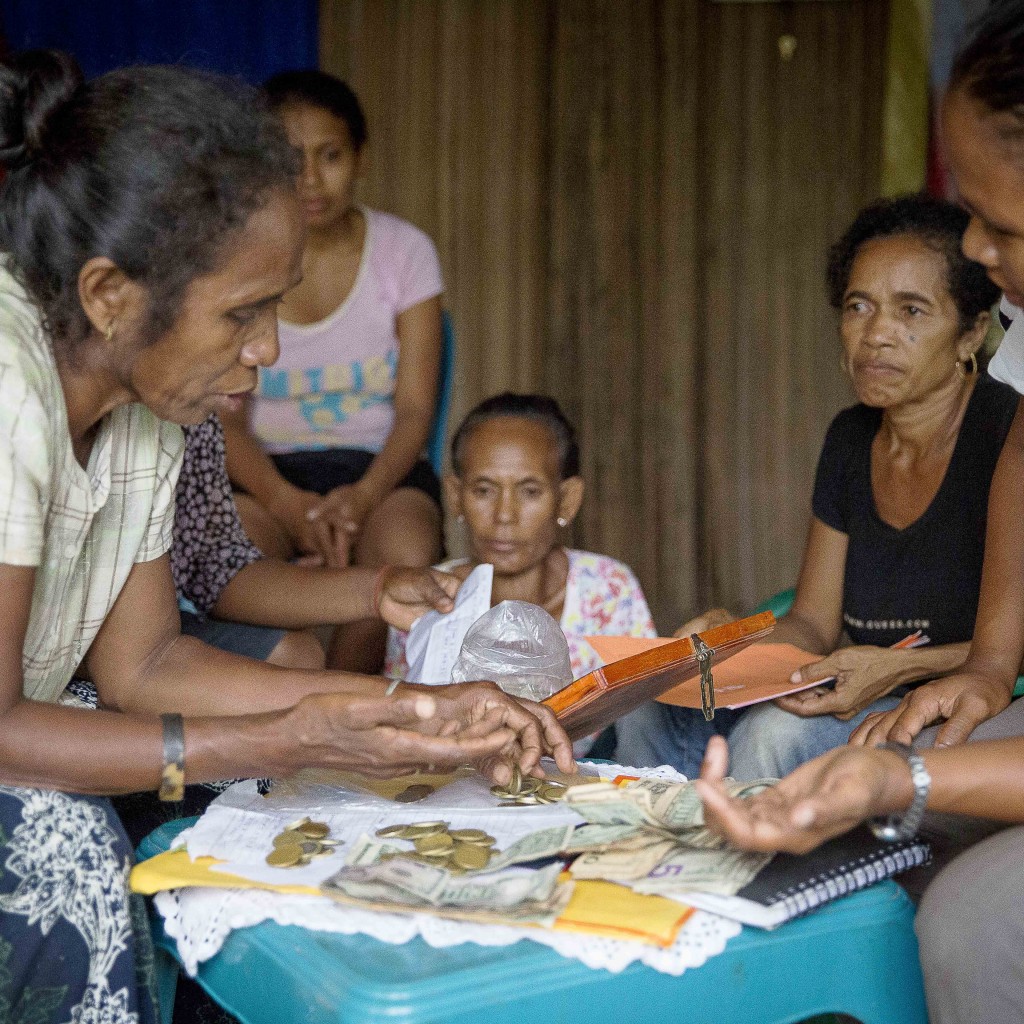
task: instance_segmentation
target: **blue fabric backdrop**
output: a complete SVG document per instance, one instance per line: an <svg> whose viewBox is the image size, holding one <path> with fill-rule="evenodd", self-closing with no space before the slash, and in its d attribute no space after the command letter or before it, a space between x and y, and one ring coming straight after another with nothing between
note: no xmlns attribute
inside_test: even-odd
<svg viewBox="0 0 1024 1024"><path fill-rule="evenodd" d="M77 58L88 78L122 65L142 63L179 63L242 76L255 85L277 71L294 67L316 67L318 62L318 37L317 0L0 0L3 33L10 50L51 47L67 50Z"/></svg>

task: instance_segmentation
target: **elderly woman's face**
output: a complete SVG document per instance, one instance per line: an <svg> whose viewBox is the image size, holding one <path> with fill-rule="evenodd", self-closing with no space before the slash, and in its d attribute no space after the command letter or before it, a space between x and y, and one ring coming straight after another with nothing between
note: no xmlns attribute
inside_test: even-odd
<svg viewBox="0 0 1024 1024"><path fill-rule="evenodd" d="M962 247L966 256L984 265L991 279L1016 306L1024 306L1024 146L1007 143L999 134L1000 121L1011 115L993 113L958 89L954 90L944 102L942 120L947 151L962 203L972 216Z"/></svg>
<svg viewBox="0 0 1024 1024"><path fill-rule="evenodd" d="M211 412L230 413L240 411L246 395L257 385L258 367L271 365L278 357L277 306L285 292L300 280L304 230L298 199L293 193L281 191L251 217L243 230L233 239L227 258L216 271L192 281L186 292L176 322L152 344L140 339L127 369L128 383L137 400L164 419L185 425L202 422Z"/></svg>
<svg viewBox="0 0 1024 1024"><path fill-rule="evenodd" d="M845 363L859 400L870 406L886 408L919 398L947 382L956 373L957 343L960 339L958 310L946 282L947 265L944 257L911 234L869 240L857 250L844 296L840 329Z"/></svg>
<svg viewBox="0 0 1024 1024"><path fill-rule="evenodd" d="M467 523L471 551L475 561L493 563L497 575L514 576L540 564L557 543L560 487L557 447L550 431L542 423L518 417L498 417L479 424L464 442L461 463L462 474L456 482L455 506Z"/></svg>

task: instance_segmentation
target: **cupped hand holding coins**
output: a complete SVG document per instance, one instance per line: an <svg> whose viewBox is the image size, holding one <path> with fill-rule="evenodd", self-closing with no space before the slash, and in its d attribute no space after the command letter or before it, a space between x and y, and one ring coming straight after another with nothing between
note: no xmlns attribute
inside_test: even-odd
<svg viewBox="0 0 1024 1024"><path fill-rule="evenodd" d="M482 682L440 686L424 686L402 683L393 694L372 696L320 692L305 697L276 720L285 731L283 775L308 767L330 767L380 778L394 777L420 770L449 771L463 765L472 765L499 785L511 784L514 775L544 777L538 762L543 755L551 756L561 771L571 773L576 769L570 741L550 710L536 703L509 696L492 683Z"/></svg>

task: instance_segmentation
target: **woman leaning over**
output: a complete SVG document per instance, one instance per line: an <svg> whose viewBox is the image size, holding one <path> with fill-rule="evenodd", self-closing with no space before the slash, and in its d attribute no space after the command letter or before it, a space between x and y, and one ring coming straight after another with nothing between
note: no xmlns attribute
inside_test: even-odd
<svg viewBox="0 0 1024 1024"><path fill-rule="evenodd" d="M7 256L0 278L0 644L0 953L11 1006L30 998L54 1020L153 1021L150 991L135 976L145 970L145 923L125 891L130 848L105 795L160 787L165 798L176 799L184 782L287 773L308 764L335 764L380 773L470 760L506 778L511 757L531 766L545 745L569 765L569 744L550 718L486 685L424 693L401 687L388 697L384 679L278 669L214 650L181 634L167 554L182 441L178 426L236 406L277 352L275 307L298 276L303 232L295 190L295 157L279 127L246 86L177 68L134 68L84 83L69 57L45 51L0 66L0 158L8 170L0 194L0 237ZM62 707L60 696L76 671L94 681L103 710Z"/></svg>
<svg viewBox="0 0 1024 1024"><path fill-rule="evenodd" d="M699 712L653 704L618 723L622 763L673 763L688 775L696 772L711 726L730 737L734 771L742 778L782 775L814 756L843 743L869 713L895 707L906 686L956 670L966 657L978 603L990 481L1018 402L1013 390L979 373L977 358L997 292L980 266L959 251L969 216L954 205L923 196L881 201L861 212L829 256L830 301L840 312L841 363L860 402L834 418L817 465L810 527L792 610L780 620L771 640L792 643L822 659L802 669L803 680L835 678L835 685L818 687L740 712L722 714L707 725ZM686 635L733 618L720 608L686 624L679 633ZM914 649L893 649L893 645L917 630L929 636L929 645Z"/></svg>
<svg viewBox="0 0 1024 1024"><path fill-rule="evenodd" d="M744 848L803 851L873 815L895 815L909 834L922 809L1024 824L1024 701L1007 706L1024 647L1024 413L1018 412L993 481L977 632L963 673L927 687L935 690L931 704L909 708L913 720L894 723L886 749L848 745L805 764L776 787L747 802L730 801L718 784L726 768L727 753L720 739L709 749L705 774L705 815L709 825ZM972 214L964 242L965 253L981 262L1015 305L1024 300L1024 19L1018 1L995 0L954 67L952 86L941 111L944 135L959 192ZM959 856L934 879L921 902L916 922L931 1024L1019 1023L1024 1021L1024 858L1024 826L1002 830ZM910 738L920 721L946 720L947 745L913 752L894 739ZM961 743L987 710L1005 738ZM917 757L930 777L930 785L918 771L916 784L909 765ZM1015 347L1008 360L1020 364L1021 340L1006 337ZM886 738L875 732L870 742Z"/></svg>

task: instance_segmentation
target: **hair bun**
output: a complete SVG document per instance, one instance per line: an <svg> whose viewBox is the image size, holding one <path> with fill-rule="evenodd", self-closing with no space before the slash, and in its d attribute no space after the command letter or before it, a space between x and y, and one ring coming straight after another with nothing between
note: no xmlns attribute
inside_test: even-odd
<svg viewBox="0 0 1024 1024"><path fill-rule="evenodd" d="M16 169L32 161L43 148L47 125L56 111L65 104L84 81L84 77L75 59L68 54L57 50L33 50L15 55L0 65L0 162L10 169Z"/></svg>

